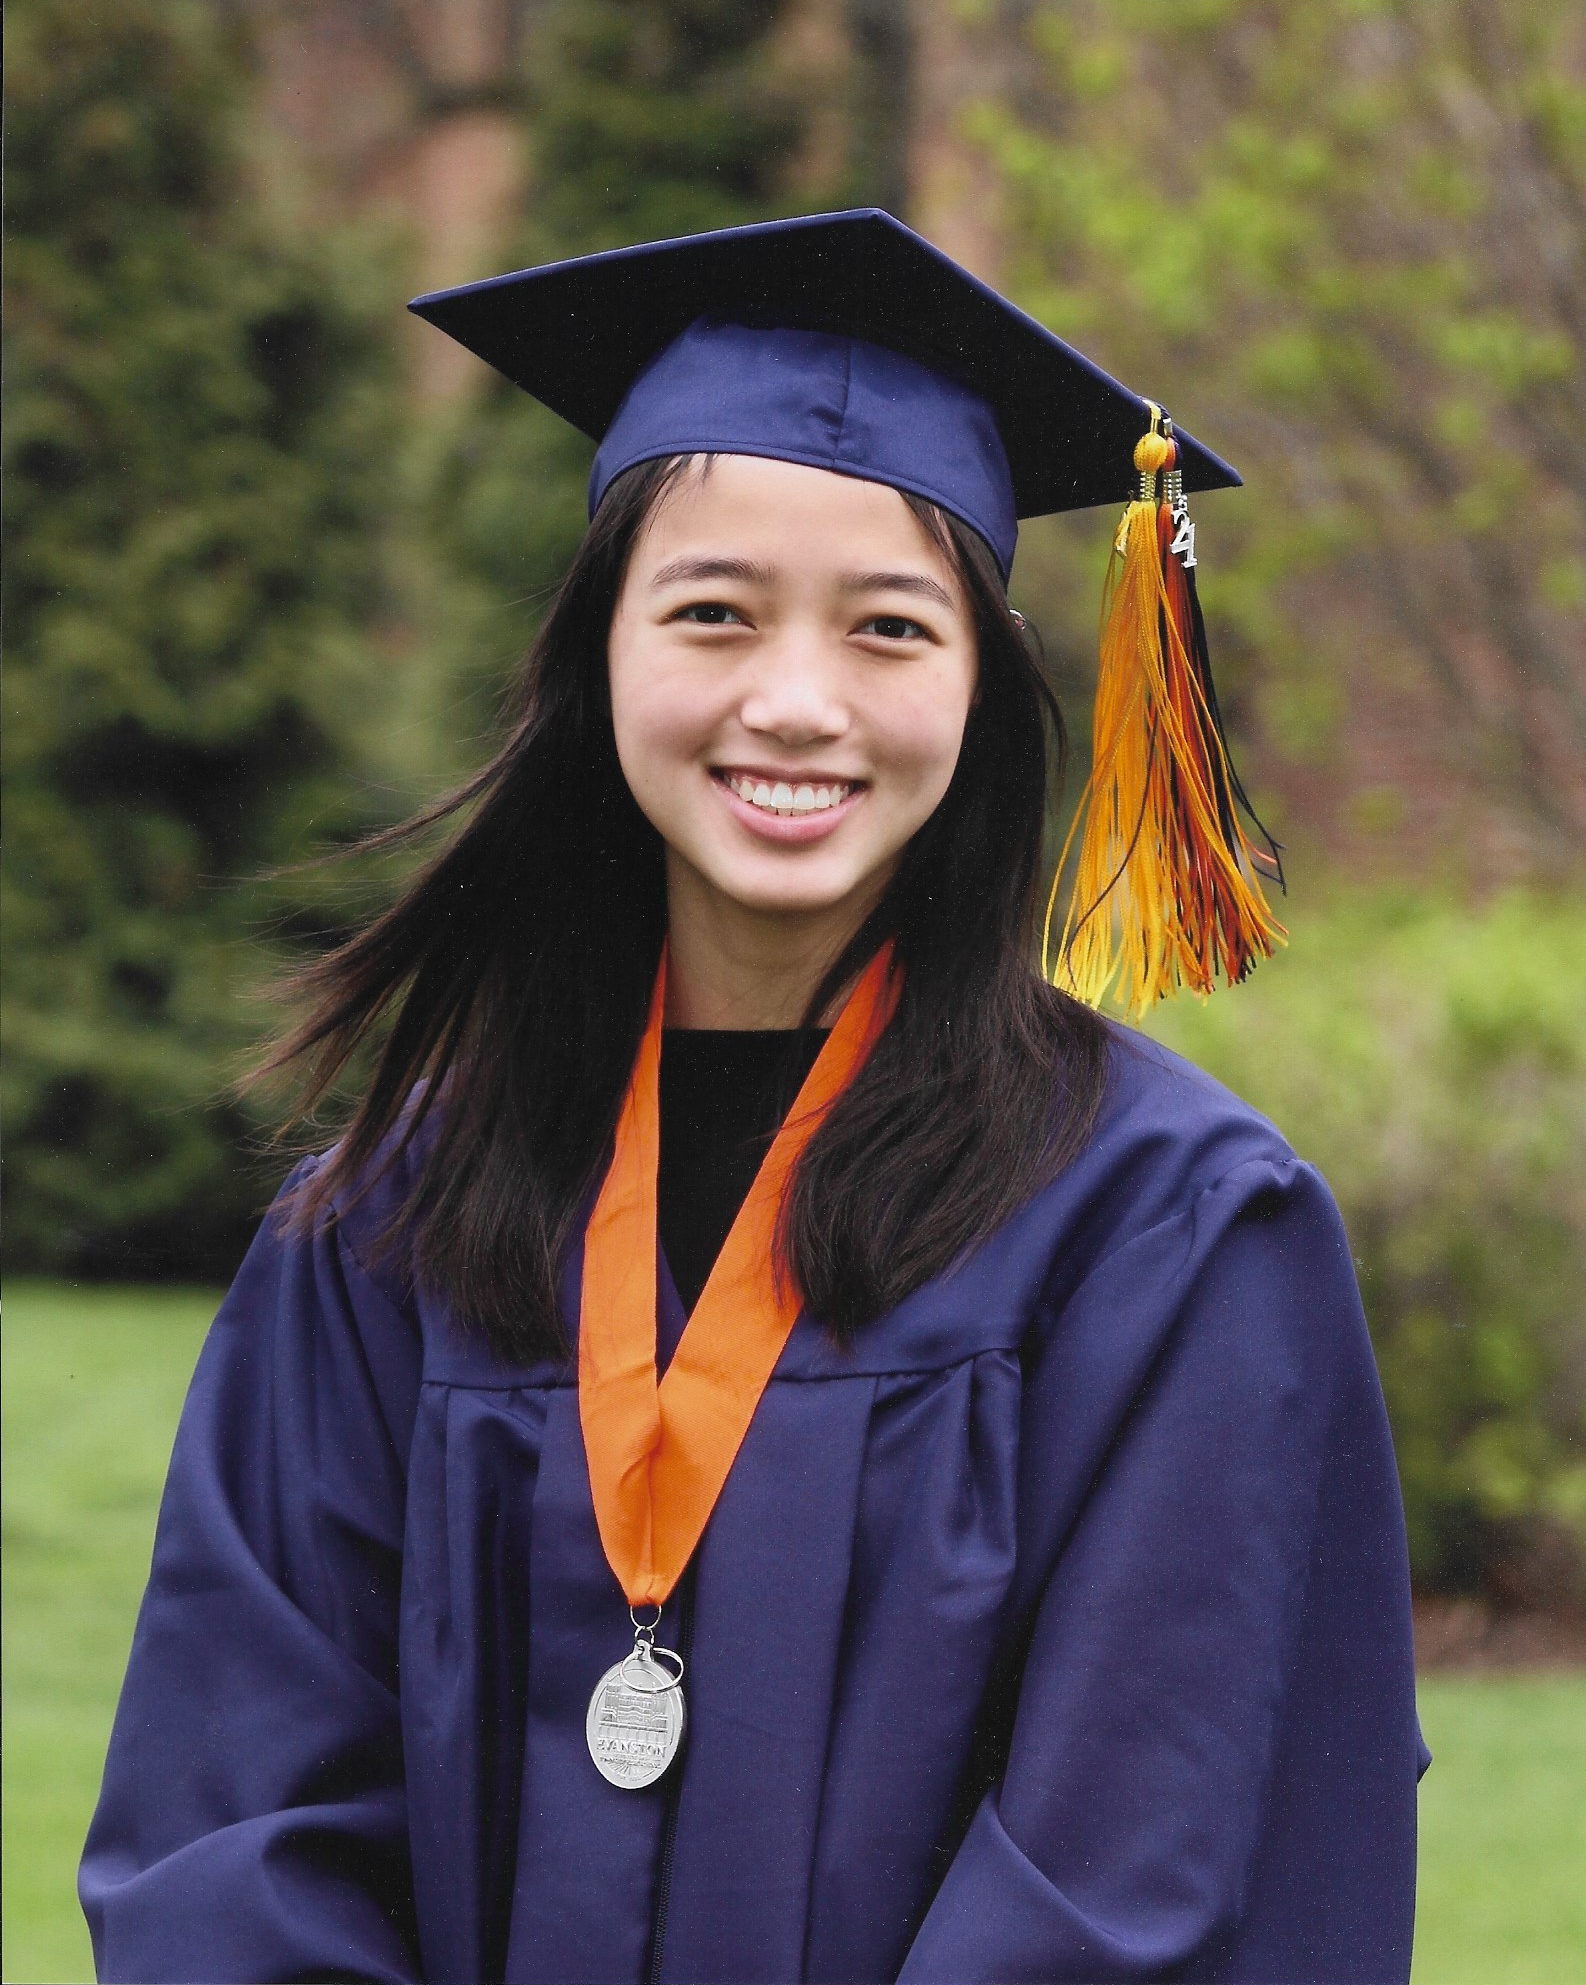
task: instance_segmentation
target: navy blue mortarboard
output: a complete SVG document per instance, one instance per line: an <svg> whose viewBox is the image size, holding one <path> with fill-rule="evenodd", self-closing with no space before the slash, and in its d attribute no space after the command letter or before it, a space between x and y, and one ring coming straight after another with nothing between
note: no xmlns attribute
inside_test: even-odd
<svg viewBox="0 0 1586 1985"><path fill-rule="evenodd" d="M1127 499L1135 486L1131 452L1152 407L889 215L867 210L748 226L582 257L417 298L410 307L601 444L590 481L591 515L612 479L638 462L669 454L724 452L772 456L885 483L929 498L979 531L1008 573L1020 518ZM1178 429L1179 469L1186 489L1236 485L1241 478L1223 461Z"/></svg>

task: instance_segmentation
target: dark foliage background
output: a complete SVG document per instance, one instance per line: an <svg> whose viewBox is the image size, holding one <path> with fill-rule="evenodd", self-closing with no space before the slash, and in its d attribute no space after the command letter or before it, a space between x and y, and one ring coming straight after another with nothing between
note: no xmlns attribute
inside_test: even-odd
<svg viewBox="0 0 1586 1985"><path fill-rule="evenodd" d="M379 653L386 470L396 434L395 371L373 281L329 243L275 239L249 202L237 128L246 77L237 38L201 9L128 1L93 13L43 0L8 17L7 407L5 1016L10 1242L13 1262L119 1273L217 1272L236 1246L256 1199L239 1111L220 1097L232 1057L250 1036L237 950L267 917L315 921L312 904L257 879L313 829L332 838L368 819L366 746L382 691Z"/></svg>

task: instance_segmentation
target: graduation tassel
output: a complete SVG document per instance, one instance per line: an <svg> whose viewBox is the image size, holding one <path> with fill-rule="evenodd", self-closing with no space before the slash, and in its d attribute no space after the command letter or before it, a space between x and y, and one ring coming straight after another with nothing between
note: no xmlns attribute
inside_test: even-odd
<svg viewBox="0 0 1586 1985"><path fill-rule="evenodd" d="M1135 1017L1183 985L1204 995L1222 978L1236 984L1285 937L1261 890L1262 871L1283 886L1278 847L1256 818L1231 763L1211 674L1194 575L1194 532L1184 499L1170 421L1153 404L1151 428L1133 451L1141 486L1120 521L1104 590L1091 774L1059 862L1043 932L1043 965L1051 979L1096 1006L1110 995ZM1057 893L1077 835L1081 837L1070 902L1055 967L1049 952ZM1259 847L1245 834L1241 811L1257 830Z"/></svg>

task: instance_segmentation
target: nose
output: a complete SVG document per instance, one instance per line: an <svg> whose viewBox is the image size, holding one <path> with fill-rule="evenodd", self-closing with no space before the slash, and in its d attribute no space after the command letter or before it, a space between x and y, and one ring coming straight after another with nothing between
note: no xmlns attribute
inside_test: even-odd
<svg viewBox="0 0 1586 1985"><path fill-rule="evenodd" d="M823 642L812 632L793 634L765 646L756 657L740 710L740 719L747 730L792 748L842 738L850 726L850 713L841 689L841 662L826 653Z"/></svg>

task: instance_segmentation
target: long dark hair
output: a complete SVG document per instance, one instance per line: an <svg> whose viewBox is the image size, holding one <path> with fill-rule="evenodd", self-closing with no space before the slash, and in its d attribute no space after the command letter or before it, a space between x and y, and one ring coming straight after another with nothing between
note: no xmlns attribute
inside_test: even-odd
<svg viewBox="0 0 1586 1985"><path fill-rule="evenodd" d="M375 1045L374 1071L337 1147L299 1193L290 1217L303 1224L356 1197L423 1128L428 1149L407 1205L387 1233L413 1235L412 1268L510 1360L566 1355L555 1273L604 1162L643 1024L666 927L663 845L629 793L614 747L606 659L607 635L630 551L641 526L689 458L638 465L609 490L523 667L507 742L464 787L364 846L394 848L460 814L466 823L369 926L304 968L289 985L305 1012L259 1068L301 1077L293 1127L307 1121L361 1051ZM980 683L949 792L907 849L883 900L832 965L809 1005L813 1022L890 935L903 970L900 1004L881 1041L806 1148L783 1206L778 1253L809 1308L843 1341L986 1237L1084 1144L1104 1088L1107 1030L1095 1014L1047 985L1032 964L1047 789L1064 751L1061 716L987 548L975 533L922 500L905 500L959 573L974 608Z"/></svg>

